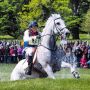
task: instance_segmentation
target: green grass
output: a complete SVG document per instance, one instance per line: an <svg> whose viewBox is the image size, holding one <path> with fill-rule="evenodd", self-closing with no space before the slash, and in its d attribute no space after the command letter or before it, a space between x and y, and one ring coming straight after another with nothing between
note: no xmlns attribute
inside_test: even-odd
<svg viewBox="0 0 90 90"><path fill-rule="evenodd" d="M85 40L89 40L90 38L90 34L79 34L80 38L80 39ZM0 35L0 39L13 39L13 37L8 35ZM69 39L72 39L72 35L70 35Z"/></svg>
<svg viewBox="0 0 90 90"><path fill-rule="evenodd" d="M6 40L10 39L13 39L13 37L8 35L0 35L0 40L3 39L8 39Z"/></svg>
<svg viewBox="0 0 90 90"><path fill-rule="evenodd" d="M30 80L26 80L20 81L8 82L4 82L0 83L0 90L90 90L90 80L88 79L82 79L78 80L74 79L58 79L54 80L50 79L34 79Z"/></svg>
<svg viewBox="0 0 90 90"><path fill-rule="evenodd" d="M15 64L0 64L0 75L1 81L5 81L10 80L10 74L15 66Z"/></svg>
<svg viewBox="0 0 90 90"><path fill-rule="evenodd" d="M79 79L74 79L71 74L69 69L65 68L67 69L62 69L62 70L55 74L56 79L54 80L48 78L42 79L38 79L40 78L36 79L25 80L19 81L9 81L10 74L13 69L15 66L15 64L0 64L0 75L1 79L0 86L0 90L90 90L90 69L78 69L79 73L80 71L81 78Z"/></svg>
<svg viewBox="0 0 90 90"><path fill-rule="evenodd" d="M77 39L73 40L71 34L70 37L66 38L70 41L78 41L76 40L88 41L90 44L90 35L88 34L79 34L80 38L81 39Z"/></svg>
<svg viewBox="0 0 90 90"><path fill-rule="evenodd" d="M82 39L85 40L83 39L88 40L89 39L90 41L90 35L88 34L79 34L81 40Z"/></svg>
<svg viewBox="0 0 90 90"><path fill-rule="evenodd" d="M79 34L80 39L83 40L90 40L90 35L88 34ZM69 39L72 39L72 36L71 33Z"/></svg>

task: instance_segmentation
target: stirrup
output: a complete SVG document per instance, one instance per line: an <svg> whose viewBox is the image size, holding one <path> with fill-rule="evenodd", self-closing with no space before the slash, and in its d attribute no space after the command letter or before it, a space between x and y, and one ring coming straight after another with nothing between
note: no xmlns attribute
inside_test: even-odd
<svg viewBox="0 0 90 90"><path fill-rule="evenodd" d="M32 74L31 71L29 71L25 74L30 75Z"/></svg>

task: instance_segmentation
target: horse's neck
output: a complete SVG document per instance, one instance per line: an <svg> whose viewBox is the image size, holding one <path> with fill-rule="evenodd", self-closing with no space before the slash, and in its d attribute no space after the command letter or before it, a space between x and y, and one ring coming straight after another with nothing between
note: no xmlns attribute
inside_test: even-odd
<svg viewBox="0 0 90 90"><path fill-rule="evenodd" d="M52 38L53 36L52 36L52 32L50 30L48 32L47 31L45 31L42 34L41 44L49 48L53 46L49 44L52 44L54 42L54 39ZM52 41L52 43L50 41ZM52 40L51 39L52 39Z"/></svg>

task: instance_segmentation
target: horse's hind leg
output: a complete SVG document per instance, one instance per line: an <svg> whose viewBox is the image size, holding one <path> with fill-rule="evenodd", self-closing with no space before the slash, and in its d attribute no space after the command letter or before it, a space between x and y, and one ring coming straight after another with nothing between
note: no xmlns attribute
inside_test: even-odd
<svg viewBox="0 0 90 90"><path fill-rule="evenodd" d="M52 71L52 69L49 64L47 64L43 66L43 68L46 72L47 73L49 78L55 79L54 75Z"/></svg>

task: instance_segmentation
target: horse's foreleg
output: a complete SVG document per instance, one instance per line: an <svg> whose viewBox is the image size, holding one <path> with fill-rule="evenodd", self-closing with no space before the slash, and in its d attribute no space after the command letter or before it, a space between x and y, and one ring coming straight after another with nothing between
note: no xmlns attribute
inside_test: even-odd
<svg viewBox="0 0 90 90"><path fill-rule="evenodd" d="M76 71L76 66L75 65L71 65L70 67L71 71L71 73L75 71Z"/></svg>
<svg viewBox="0 0 90 90"><path fill-rule="evenodd" d="M61 65L61 67L65 67L70 68L71 72L75 78L80 78L79 74L76 70L76 65L71 65L71 64L66 62L62 62Z"/></svg>
<svg viewBox="0 0 90 90"><path fill-rule="evenodd" d="M46 72L47 73L49 78L55 79L54 75L52 71L52 69L49 64L47 64L43 66L43 68Z"/></svg>
<svg viewBox="0 0 90 90"><path fill-rule="evenodd" d="M77 72L76 67L76 65L71 65L71 72L75 78L80 78L79 72Z"/></svg>
<svg viewBox="0 0 90 90"><path fill-rule="evenodd" d="M63 68L67 67L65 68L70 68L72 66L70 64L63 61L61 63L61 67Z"/></svg>

